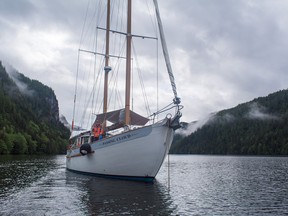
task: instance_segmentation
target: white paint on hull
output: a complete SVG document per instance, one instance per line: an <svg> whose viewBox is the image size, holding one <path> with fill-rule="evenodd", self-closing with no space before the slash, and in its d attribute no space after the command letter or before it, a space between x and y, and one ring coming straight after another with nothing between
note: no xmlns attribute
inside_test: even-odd
<svg viewBox="0 0 288 216"><path fill-rule="evenodd" d="M150 177L154 178L158 172L168 152L173 139L174 130L170 128L162 123L163 124L157 124L126 132L119 135L104 139L100 141L91 144L92 150L95 152L84 156L79 156L73 157L73 155L79 154L79 148L69 152L68 151L66 163L67 168L74 171L103 175L121 176L130 177Z"/></svg>

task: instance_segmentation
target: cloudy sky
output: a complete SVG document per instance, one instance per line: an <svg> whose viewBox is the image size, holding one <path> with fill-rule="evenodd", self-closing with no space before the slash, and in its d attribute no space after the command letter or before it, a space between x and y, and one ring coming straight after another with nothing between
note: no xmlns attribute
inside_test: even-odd
<svg viewBox="0 0 288 216"><path fill-rule="evenodd" d="M213 112L233 107L237 105L282 89L286 89L288 85L288 1L284 0L158 0L159 5L179 95L184 106L183 121L191 121L203 118ZM72 117L73 100L79 43L88 0L0 0L0 60L10 64L20 72L32 79L36 79L49 86L54 90L59 102L60 111L70 121ZM139 5L147 0L133 0L133 4L138 5L135 12L143 10ZM166 87L165 91L170 88Z"/></svg>

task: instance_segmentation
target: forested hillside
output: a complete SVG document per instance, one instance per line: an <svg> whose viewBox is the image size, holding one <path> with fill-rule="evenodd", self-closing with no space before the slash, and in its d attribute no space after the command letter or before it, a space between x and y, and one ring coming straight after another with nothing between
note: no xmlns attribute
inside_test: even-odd
<svg viewBox="0 0 288 216"><path fill-rule="evenodd" d="M58 102L52 89L35 80L31 80L23 75L14 70L9 71L9 75L0 61L0 154L50 154L65 153L67 140L69 136L70 132L59 120L59 113Z"/></svg>
<svg viewBox="0 0 288 216"><path fill-rule="evenodd" d="M261 97L247 103L241 104L234 108L221 111L211 117L205 125L190 135L185 137L177 136L175 141L172 146L170 152L178 154L216 154L255 155L288 155L288 90L283 90L278 92L271 94L266 97Z"/></svg>

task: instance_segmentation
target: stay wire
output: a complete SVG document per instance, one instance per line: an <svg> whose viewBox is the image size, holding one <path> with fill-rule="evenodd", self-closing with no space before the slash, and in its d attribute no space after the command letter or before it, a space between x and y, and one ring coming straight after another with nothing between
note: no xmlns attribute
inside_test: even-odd
<svg viewBox="0 0 288 216"><path fill-rule="evenodd" d="M142 72L139 66L139 64L135 48L133 41L132 40L132 45L135 58L136 68L137 68L139 80L142 92L142 93L144 100L146 111L148 116L151 113L149 104L144 83L142 76Z"/></svg>

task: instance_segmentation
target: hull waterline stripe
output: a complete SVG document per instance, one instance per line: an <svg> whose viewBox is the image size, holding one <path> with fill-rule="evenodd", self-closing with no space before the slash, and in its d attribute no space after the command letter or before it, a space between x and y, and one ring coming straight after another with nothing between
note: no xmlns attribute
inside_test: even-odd
<svg viewBox="0 0 288 216"><path fill-rule="evenodd" d="M100 174L96 173L92 173L80 171L74 170L67 168L66 169L68 170L75 173L83 174L91 176L95 176L105 178L118 179L134 181L140 181L149 183L153 183L154 179L154 177L150 177L146 176L142 177L138 176L124 176L112 175Z"/></svg>

